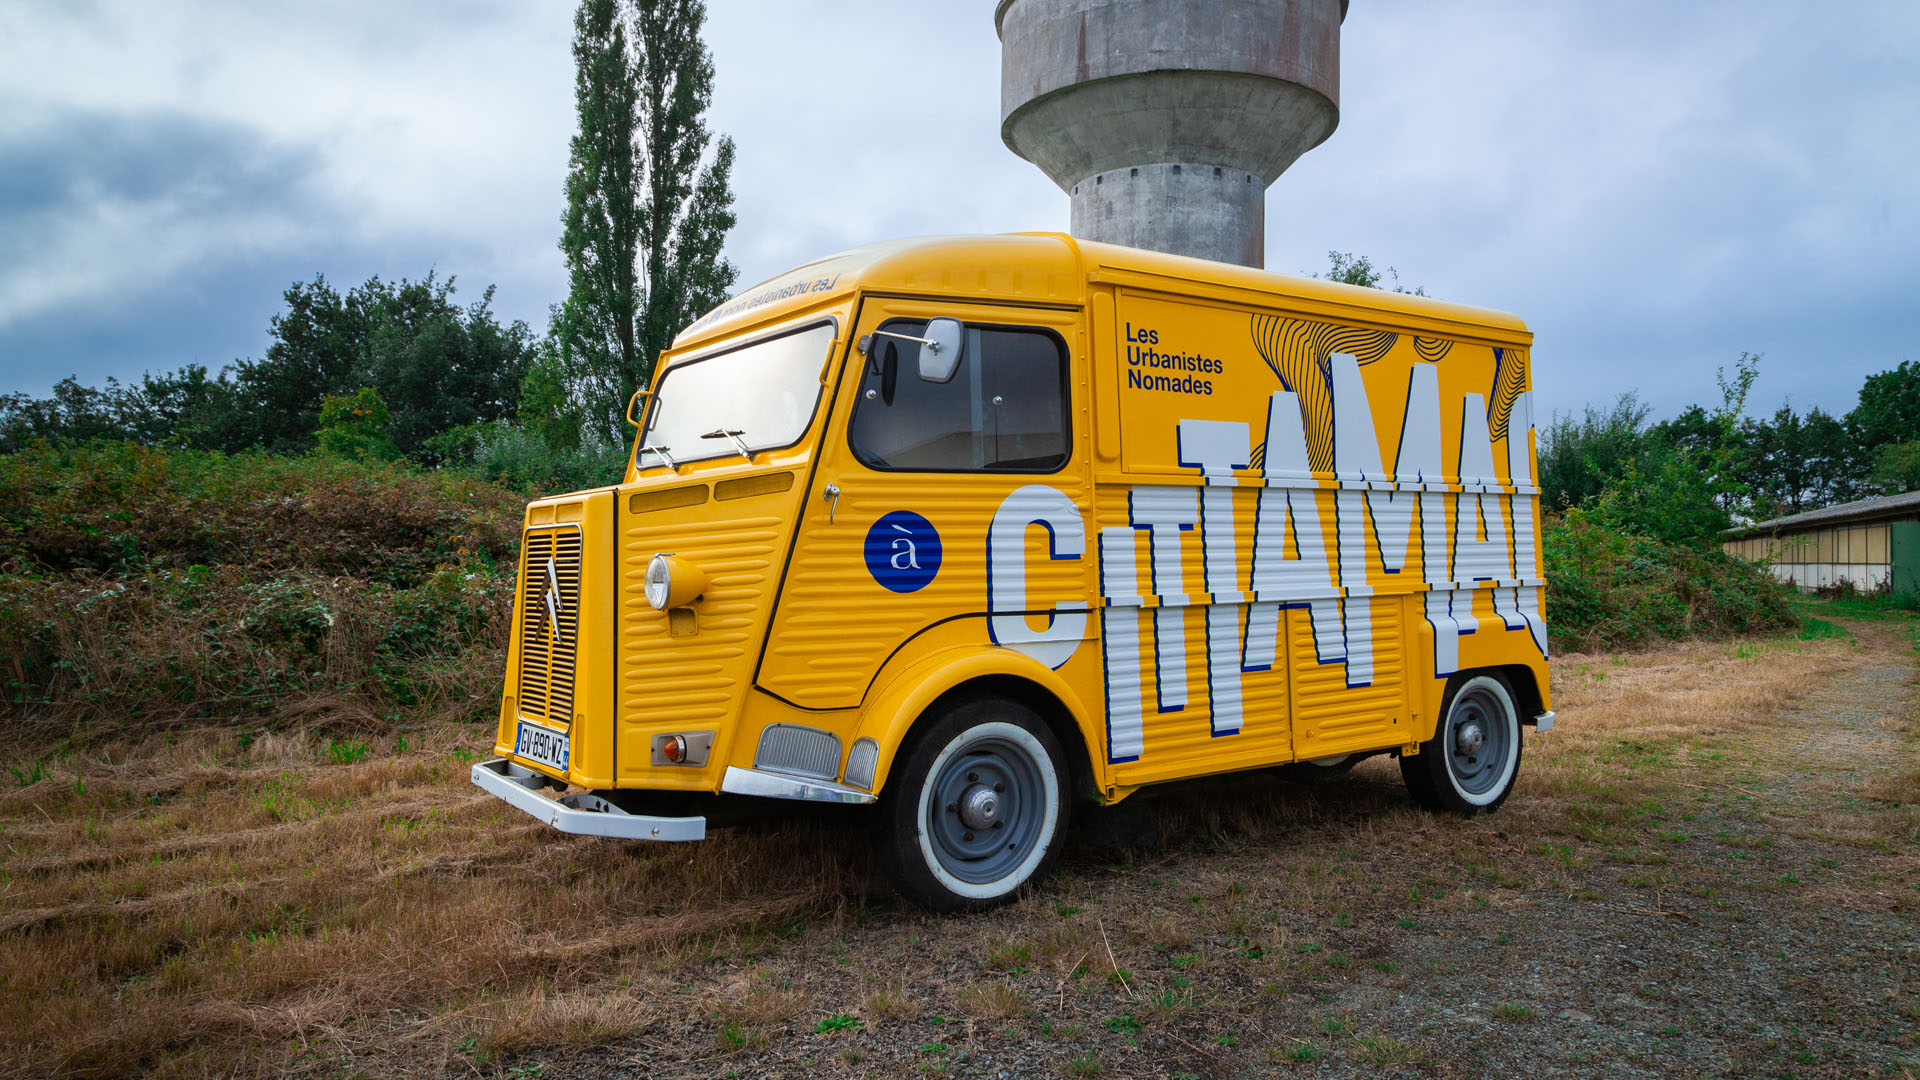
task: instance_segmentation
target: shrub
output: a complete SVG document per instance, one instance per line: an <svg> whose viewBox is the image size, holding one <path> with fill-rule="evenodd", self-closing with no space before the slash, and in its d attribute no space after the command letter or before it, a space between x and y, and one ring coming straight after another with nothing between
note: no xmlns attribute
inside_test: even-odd
<svg viewBox="0 0 1920 1080"><path fill-rule="evenodd" d="M333 717L366 728L416 714L464 718L491 715L499 689L517 556L520 497L469 475L427 472L396 463L153 450L120 442L76 447L40 446L0 458L0 653L10 662L0 668L1 711L25 737L51 741L92 726L155 727L237 718Z"/></svg>
<svg viewBox="0 0 1920 1080"><path fill-rule="evenodd" d="M1596 514L1578 508L1548 518L1543 531L1548 625L1555 647L1584 650L1644 644L1657 639L1787 631L1799 628L1789 588L1775 581L1760 567L1715 548L1622 533L1606 526Z"/></svg>
<svg viewBox="0 0 1920 1080"><path fill-rule="evenodd" d="M430 448L448 462L471 469L489 481L535 497L550 493L589 489L619 483L624 477L627 446L583 440L578 445L555 448L536 432L505 422L461 426L431 441Z"/></svg>

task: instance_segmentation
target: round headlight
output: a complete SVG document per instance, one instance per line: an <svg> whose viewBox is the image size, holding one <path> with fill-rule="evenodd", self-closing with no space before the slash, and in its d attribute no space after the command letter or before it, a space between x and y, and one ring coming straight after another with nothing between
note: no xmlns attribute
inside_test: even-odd
<svg viewBox="0 0 1920 1080"><path fill-rule="evenodd" d="M667 607L672 583L671 561L667 552L655 555L649 563L645 574L644 587L646 599L656 609L663 610Z"/></svg>

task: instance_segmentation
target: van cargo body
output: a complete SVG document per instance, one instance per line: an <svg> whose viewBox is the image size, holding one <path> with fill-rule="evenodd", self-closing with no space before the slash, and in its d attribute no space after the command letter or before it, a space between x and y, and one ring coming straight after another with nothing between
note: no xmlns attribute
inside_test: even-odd
<svg viewBox="0 0 1920 1080"><path fill-rule="evenodd" d="M529 505L495 759L474 767L475 783L564 830L635 839L701 839L703 818L644 812L648 791L868 804L880 861L907 896L937 909L981 908L1019 894L1057 855L1074 804L1118 801L1145 784L1289 764L1332 769L1373 754L1395 754L1417 802L1465 814L1496 808L1515 783L1524 727L1550 727L1528 330L1517 318L1439 301L1048 235L913 240L854 249L743 292L682 332L629 414L642 426L622 483Z"/></svg>

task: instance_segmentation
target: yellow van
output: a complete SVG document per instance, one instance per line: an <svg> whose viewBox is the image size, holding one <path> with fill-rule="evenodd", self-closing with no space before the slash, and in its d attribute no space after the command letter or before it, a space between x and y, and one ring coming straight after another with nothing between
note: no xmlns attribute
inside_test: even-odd
<svg viewBox="0 0 1920 1080"><path fill-rule="evenodd" d="M1528 354L1532 336L1515 317L1433 300L1043 234L910 240L853 249L748 290L688 327L628 411L640 429L623 483L529 505L495 759L473 767L477 785L567 832L664 841L702 839L705 817L658 813L667 792L870 804L877 857L905 896L936 910L980 909L1013 898L1049 869L1076 804L1116 802L1145 784L1293 763L1336 769L1370 754L1394 754L1418 804L1468 814L1498 807L1516 782L1524 726L1551 727Z"/></svg>

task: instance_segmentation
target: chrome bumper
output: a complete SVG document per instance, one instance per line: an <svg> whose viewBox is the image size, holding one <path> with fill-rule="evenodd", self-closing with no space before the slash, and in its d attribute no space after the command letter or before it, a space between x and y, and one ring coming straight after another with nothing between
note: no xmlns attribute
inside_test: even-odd
<svg viewBox="0 0 1920 1080"><path fill-rule="evenodd" d="M1543 733L1552 730L1555 722L1555 713L1550 710L1536 715L1533 722L1537 733Z"/></svg>
<svg viewBox="0 0 1920 1080"><path fill-rule="evenodd" d="M630 814L593 793L570 794L554 801L541 794L542 788L563 786L544 775L500 758L476 763L471 770L472 782L488 793L563 832L612 838L667 841L696 841L706 838L706 820L703 816L665 817Z"/></svg>
<svg viewBox="0 0 1920 1080"><path fill-rule="evenodd" d="M724 793L817 802L848 804L869 804L876 801L876 795L834 781L799 777L759 770L729 766L722 778L721 789Z"/></svg>

